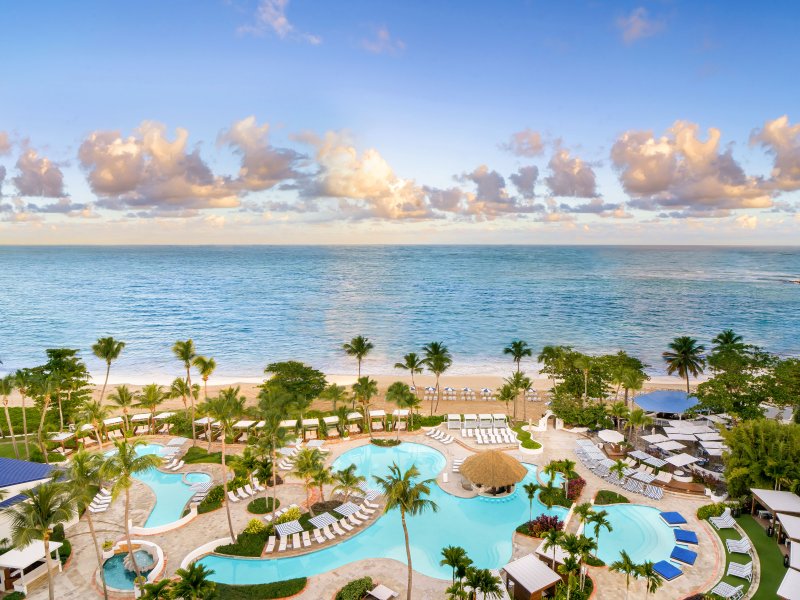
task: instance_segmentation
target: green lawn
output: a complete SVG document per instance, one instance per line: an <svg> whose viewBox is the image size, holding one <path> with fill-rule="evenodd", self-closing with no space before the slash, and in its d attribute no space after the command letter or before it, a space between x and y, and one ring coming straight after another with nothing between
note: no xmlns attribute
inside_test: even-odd
<svg viewBox="0 0 800 600"><path fill-rule="evenodd" d="M13 446L11 442L2 442L0 445L0 457L7 458L15 458L14 452L13 450ZM23 450L23 448L20 448L18 443L18 449ZM22 455L24 459L24 451Z"/></svg>

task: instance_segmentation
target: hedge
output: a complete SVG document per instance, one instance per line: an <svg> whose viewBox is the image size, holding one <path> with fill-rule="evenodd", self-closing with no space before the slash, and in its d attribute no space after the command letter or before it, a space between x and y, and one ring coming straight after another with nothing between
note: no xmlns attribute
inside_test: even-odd
<svg viewBox="0 0 800 600"><path fill-rule="evenodd" d="M198 514L208 513L221 507L224 496L224 490L222 485L211 487L206 496L198 506Z"/></svg>
<svg viewBox="0 0 800 600"><path fill-rule="evenodd" d="M393 447L398 445L402 442L397 439L376 438L372 438L370 442L374 445L382 447Z"/></svg>
<svg viewBox="0 0 800 600"><path fill-rule="evenodd" d="M627 497L611 490L599 490L595 497L595 505L606 505L611 504L630 503Z"/></svg>
<svg viewBox="0 0 800 600"><path fill-rule="evenodd" d="M697 515L698 519L703 520L707 519L710 517L717 517L722 515L724 511L727 506L725 503L721 503L713 504L714 503L702 506L697 510Z"/></svg>
<svg viewBox="0 0 800 600"><path fill-rule="evenodd" d="M273 509L273 499L271 496L265 500L262 496L249 502L246 509L253 514L265 514L271 512ZM280 501L276 499L275 508L277 509L280 505Z"/></svg>
<svg viewBox="0 0 800 600"><path fill-rule="evenodd" d="M523 448L528 449L537 449L541 448L541 444L532 439L531 433L523 429L521 424L513 428L517 434L518 440Z"/></svg>
<svg viewBox="0 0 800 600"><path fill-rule="evenodd" d="M367 593L375 587L371 577L365 577L351 581L338 591L335 597L335 600L362 600Z"/></svg>
<svg viewBox="0 0 800 600"><path fill-rule="evenodd" d="M298 578L271 583L248 585L231 585L219 583L216 584L217 596L226 600L270 600L290 597L299 593L305 588L307 582L307 578Z"/></svg>
<svg viewBox="0 0 800 600"><path fill-rule="evenodd" d="M236 556L253 557L260 557L262 553L264 546L269 536L266 529L259 533L240 533L235 543L218 546L215 550L216 553Z"/></svg>

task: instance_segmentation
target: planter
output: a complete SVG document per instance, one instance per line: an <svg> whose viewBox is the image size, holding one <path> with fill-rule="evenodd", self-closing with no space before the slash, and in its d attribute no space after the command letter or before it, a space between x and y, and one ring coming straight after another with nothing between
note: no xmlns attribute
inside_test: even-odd
<svg viewBox="0 0 800 600"><path fill-rule="evenodd" d="M542 454L544 449L543 445L536 449L524 448L520 443L517 448L522 454L533 455L537 455Z"/></svg>

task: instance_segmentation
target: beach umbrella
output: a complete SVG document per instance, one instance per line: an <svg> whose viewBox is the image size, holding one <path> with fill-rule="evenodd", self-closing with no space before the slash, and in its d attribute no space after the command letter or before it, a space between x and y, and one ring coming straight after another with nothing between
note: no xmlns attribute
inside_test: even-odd
<svg viewBox="0 0 800 600"><path fill-rule="evenodd" d="M436 387L429 386L424 389L428 392L432 392L436 391L435 388Z"/></svg>
<svg viewBox="0 0 800 600"><path fill-rule="evenodd" d="M492 390L488 388L484 388L481 390L483 394L489 394L493 391Z"/></svg>
<svg viewBox="0 0 800 600"><path fill-rule="evenodd" d="M604 429L606 430L602 430L598 433L598 437L602 440L609 443L617 444L624 441L624 436L619 432L612 430Z"/></svg>
<svg viewBox="0 0 800 600"><path fill-rule="evenodd" d="M474 390L470 389L472 388L466 387L461 390L464 392L471 392Z"/></svg>
<svg viewBox="0 0 800 600"><path fill-rule="evenodd" d="M454 388L450 387L445 387L444 390L446 392L454 392L455 390Z"/></svg>

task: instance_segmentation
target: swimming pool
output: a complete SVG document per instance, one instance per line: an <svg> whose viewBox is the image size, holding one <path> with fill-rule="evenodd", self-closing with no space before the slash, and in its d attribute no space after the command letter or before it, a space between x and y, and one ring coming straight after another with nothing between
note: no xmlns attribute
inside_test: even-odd
<svg viewBox="0 0 800 600"><path fill-rule="evenodd" d="M621 505L599 506L596 510L605 509L608 513L608 518L613 530L600 529L598 555L607 565L620 558L620 551L624 549L635 562L668 560L675 545L675 538L672 529L661 520L658 509L648 506L632 504L619 504ZM594 528L590 523L586 528L585 535L594 539Z"/></svg>
<svg viewBox="0 0 800 600"><path fill-rule="evenodd" d="M209 474L196 472L192 473L167 473L153 468L134 476L135 478L149 486L153 491L156 497L156 502L144 525L145 528L153 528L168 524L180 519L188 502L193 496L195 492L190 484L210 482L211 478ZM136 447L136 453L141 456L147 454L161 454L164 447L159 444L143 444Z"/></svg>
<svg viewBox="0 0 800 600"><path fill-rule="evenodd" d="M430 497L440 507L437 513L428 512L408 519L413 567L420 573L447 580L451 577L450 569L439 564L441 549L447 545L457 545L465 548L478 568L500 568L511 558L513 533L516 527L528 518L529 506L526 494L519 491L503 499L478 498L466 499L454 497L432 484ZM323 573L349 563L368 558L393 558L405 564L405 549L399 512L393 510L353 537L322 550L291 558L247 559L209 555L198 562L215 571L211 577L214 581L231 584L250 584L271 582ZM396 462L402 471L415 464L424 478L434 478L446 465L446 459L437 450L416 443L404 443L392 448L367 445L346 452L334 462L333 467L339 469L355 463L359 473L368 477L368 485L375 486L372 475L386 475L389 465ZM565 517L566 509L557 506L549 511L536 499L533 505L534 516L544 513ZM536 466L527 466L528 472L522 484L535 480Z"/></svg>
<svg viewBox="0 0 800 600"><path fill-rule="evenodd" d="M118 553L106 560L103 566L105 579L108 586L120 590L134 590L135 572L127 570L124 566L124 561L126 553ZM139 565L149 565L153 562L150 554L143 550L136 550L135 555ZM141 569L141 574L146 576L152 569L152 565L146 569Z"/></svg>

